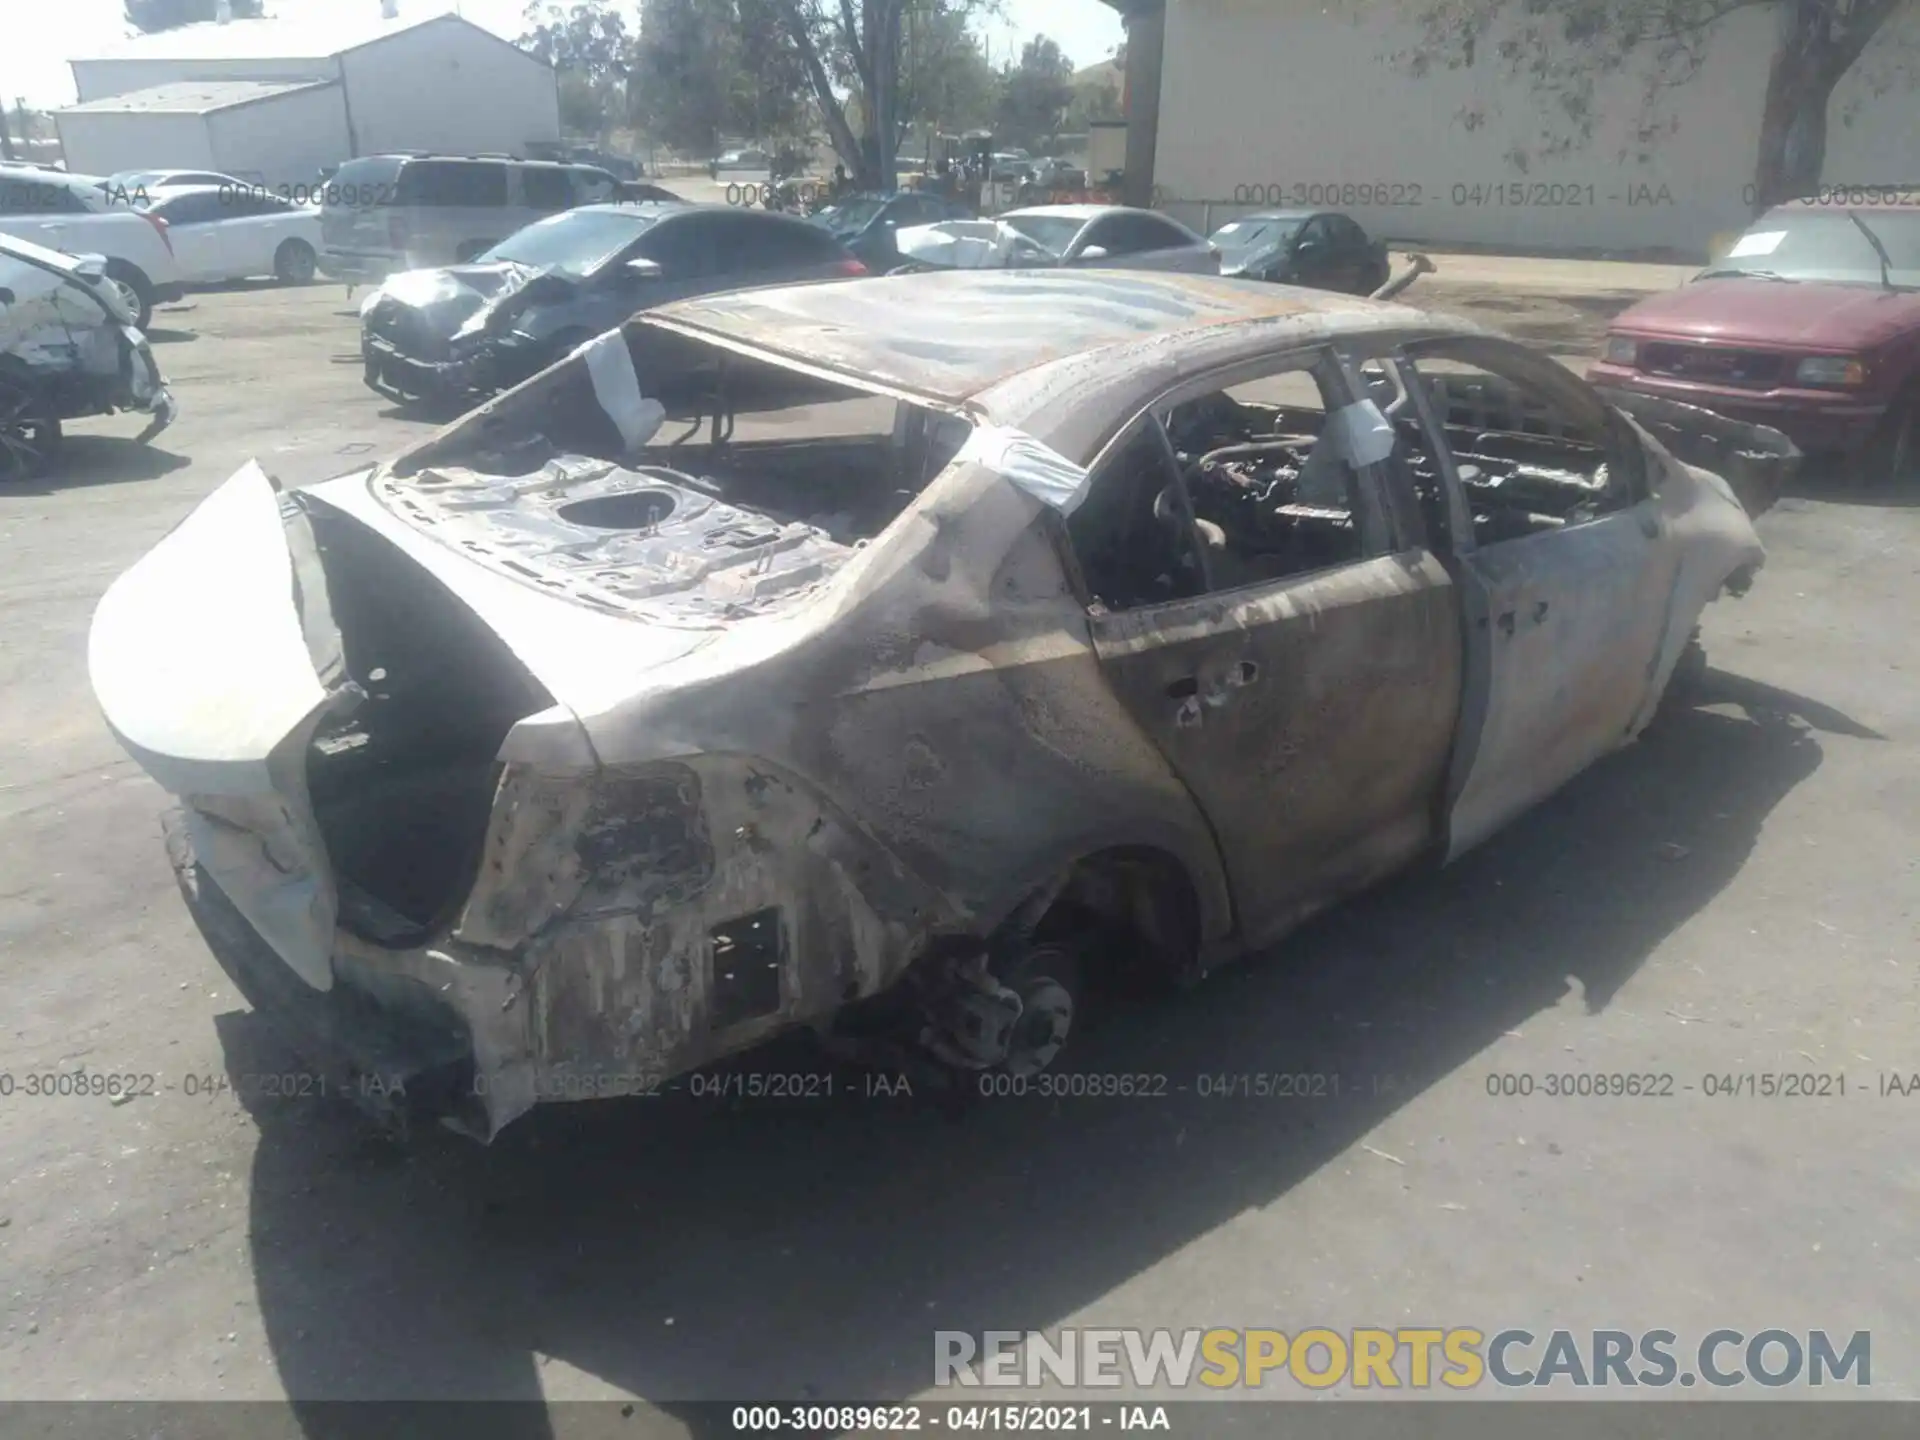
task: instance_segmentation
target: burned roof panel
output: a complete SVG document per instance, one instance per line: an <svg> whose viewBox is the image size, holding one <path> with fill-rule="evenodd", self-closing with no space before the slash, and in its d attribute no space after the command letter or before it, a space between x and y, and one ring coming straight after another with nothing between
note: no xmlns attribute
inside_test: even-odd
<svg viewBox="0 0 1920 1440"><path fill-rule="evenodd" d="M666 305L638 319L697 331L771 354L949 403L963 402L1005 381L1054 360L1157 337L1253 321L1298 318L1338 330L1344 318L1364 325L1383 314L1406 316L1412 312L1354 297L1239 280L1103 268L1095 271L1001 271L941 272L734 292Z"/></svg>

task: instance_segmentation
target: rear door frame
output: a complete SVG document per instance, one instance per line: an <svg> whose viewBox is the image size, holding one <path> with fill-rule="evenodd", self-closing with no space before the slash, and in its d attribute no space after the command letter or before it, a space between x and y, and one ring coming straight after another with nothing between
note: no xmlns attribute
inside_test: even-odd
<svg viewBox="0 0 1920 1440"><path fill-rule="evenodd" d="M1393 354L1445 487L1465 623L1466 674L1461 725L1446 795L1446 861L1466 853L1630 738L1655 677L1677 574L1679 551L1648 481L1652 461L1629 425L1579 378L1511 340L1447 333L1404 342ZM1479 366L1500 379L1530 381L1606 437L1610 459L1627 456L1627 504L1589 521L1482 546L1474 535L1470 506L1445 429L1416 365L1425 356Z"/></svg>
<svg viewBox="0 0 1920 1440"><path fill-rule="evenodd" d="M1088 610L1089 634L1109 684L1187 790L1215 837L1242 946L1268 944L1315 912L1431 851L1442 836L1442 805L1459 723L1463 667L1457 587L1444 560L1445 543L1427 535L1395 489L1398 481L1387 463L1357 467L1356 526L1381 538L1377 553L1324 569L1110 612L1096 611L1077 555L1063 534L1071 582ZM1404 605L1408 625L1423 625L1428 634L1406 636L1412 647L1428 641L1453 685L1435 692L1424 753L1408 769L1430 772L1405 793L1374 804L1365 825L1334 835L1325 822L1308 838L1258 826L1242 811L1237 824L1199 788L1195 762L1181 763L1178 735L1199 730L1249 685L1283 687L1292 679L1277 664L1302 629L1312 634L1348 606ZM1160 426L1163 413L1186 400L1278 373L1294 361L1318 376L1329 413L1366 395L1338 339L1286 346L1255 358L1183 378L1122 424L1089 466L1096 478L1146 424ZM1194 674L1190 698L1159 694L1160 675L1149 657L1156 651ZM1220 772L1250 758L1238 751L1212 759L1214 800L1228 780ZM1392 648L1370 652L1381 677L1393 669ZM1268 859L1299 865L1283 880L1261 866ZM1290 752L1277 769L1322 762ZM1123 677L1122 666L1150 671L1144 690L1141 675Z"/></svg>

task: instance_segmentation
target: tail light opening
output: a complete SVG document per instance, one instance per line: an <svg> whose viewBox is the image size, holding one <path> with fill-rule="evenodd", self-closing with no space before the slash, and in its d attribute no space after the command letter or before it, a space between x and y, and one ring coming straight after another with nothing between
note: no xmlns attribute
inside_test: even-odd
<svg viewBox="0 0 1920 1440"><path fill-rule="evenodd" d="M164 218L142 211L142 218L155 228L170 254L174 252L169 233L170 227L168 221Z"/></svg>
<svg viewBox="0 0 1920 1440"><path fill-rule="evenodd" d="M845 276L852 277L867 276L870 272L868 267L856 258L849 258L839 263L836 267L836 272Z"/></svg>

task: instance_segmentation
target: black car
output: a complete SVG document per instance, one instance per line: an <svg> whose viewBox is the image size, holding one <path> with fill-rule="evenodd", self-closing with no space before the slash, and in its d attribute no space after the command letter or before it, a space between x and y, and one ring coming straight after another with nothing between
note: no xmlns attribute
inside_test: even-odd
<svg viewBox="0 0 1920 1440"><path fill-rule="evenodd" d="M888 195L866 193L852 195L810 216L812 222L826 229L871 270L882 274L902 262L894 238L896 231L951 220L977 218L969 207L935 194L916 191L903 191Z"/></svg>
<svg viewBox="0 0 1920 1440"><path fill-rule="evenodd" d="M1221 252L1221 274L1362 295L1369 294L1386 283L1391 269L1385 244L1371 239L1357 222L1343 213L1288 210L1242 216L1221 226L1208 238Z"/></svg>
<svg viewBox="0 0 1920 1440"><path fill-rule="evenodd" d="M574 209L529 225L466 264L394 275L367 298L362 310L362 345L366 384L389 398L455 404L509 388L637 313L660 304L737 288L859 276L867 269L830 235L799 218L723 205L617 203Z"/></svg>

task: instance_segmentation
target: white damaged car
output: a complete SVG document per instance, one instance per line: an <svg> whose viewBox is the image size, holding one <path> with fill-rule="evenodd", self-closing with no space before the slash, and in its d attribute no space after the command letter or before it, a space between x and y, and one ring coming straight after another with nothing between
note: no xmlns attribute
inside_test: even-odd
<svg viewBox="0 0 1920 1440"><path fill-rule="evenodd" d="M1710 602L1747 584L1764 557L1747 511L1767 504L1798 458L1775 434L1666 406L1657 437L1572 374L1512 341L1401 305L1215 277L1102 270L933 274L733 292L651 309L391 461L295 492L250 463L112 586L92 622L91 682L119 741L177 801L167 840L186 900L222 967L342 1091L389 1117L438 1119L484 1139L537 1103L642 1092L799 1025L963 1077L1060 1065L1092 990L1123 965L1189 979L1279 938L1309 914L1423 857L1457 857L1644 729Z"/></svg>
<svg viewBox="0 0 1920 1440"><path fill-rule="evenodd" d="M0 485L37 479L53 465L65 420L126 410L149 414L153 419L138 439L145 444L174 420L178 409L121 289L111 282L103 256L71 256L15 237L0 235Z"/></svg>

